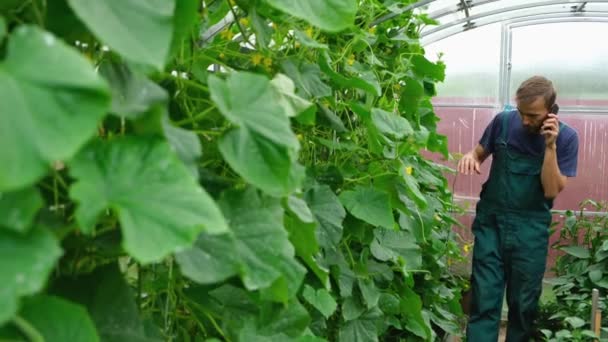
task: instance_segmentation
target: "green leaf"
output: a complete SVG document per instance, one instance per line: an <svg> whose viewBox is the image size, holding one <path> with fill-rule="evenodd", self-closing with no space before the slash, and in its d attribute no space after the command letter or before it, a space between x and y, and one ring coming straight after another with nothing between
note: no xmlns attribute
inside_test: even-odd
<svg viewBox="0 0 608 342"><path fill-rule="evenodd" d="M288 282L286 289L292 297L297 290L306 270L294 259L294 249L288 239L287 231L283 228L283 210L278 200L260 196L251 188L244 192L238 191L231 191L223 194L220 203L225 216L230 218L230 227L234 235L236 246L236 252L241 261L242 280L247 290L255 290L267 287L280 277L284 276Z"/></svg>
<svg viewBox="0 0 608 342"><path fill-rule="evenodd" d="M378 342L378 333L376 325L376 321L382 318L382 313L376 308L365 313L358 319L347 322L340 328L339 335L339 342Z"/></svg>
<svg viewBox="0 0 608 342"><path fill-rule="evenodd" d="M278 74L272 79L271 83L275 90L279 94L278 103L283 109L285 114L289 117L295 117L302 112L314 105L309 101L302 98L295 94L295 86L292 80L284 74Z"/></svg>
<svg viewBox="0 0 608 342"><path fill-rule="evenodd" d="M7 31L6 20L3 18L5 17L0 16L0 43L4 39L7 33Z"/></svg>
<svg viewBox="0 0 608 342"><path fill-rule="evenodd" d="M304 63L293 60L287 60L281 65L284 72L293 80L296 85L298 95L306 99L327 97L332 95L332 88L325 84L321 78L321 71L318 64Z"/></svg>
<svg viewBox="0 0 608 342"><path fill-rule="evenodd" d="M265 0L269 5L286 13L305 20L314 25L326 31L333 32L341 31L349 27L353 26L356 13L357 13L357 2L354 0L310 0L305 2L297 0Z"/></svg>
<svg viewBox="0 0 608 342"><path fill-rule="evenodd" d="M81 0L67 0L76 14L100 40L131 61L143 63L154 66L158 69L162 69L168 56L172 38L174 21L173 17L175 5L175 0L109 0L92 2Z"/></svg>
<svg viewBox="0 0 608 342"><path fill-rule="evenodd" d="M216 103L222 114L234 124L256 133L268 139L278 145L294 149L299 149L299 143L291 128L287 114L279 101L281 95L277 92L276 87L264 76L246 72L239 72L230 74L227 79L223 80L212 74L209 78L209 88L212 100Z"/></svg>
<svg viewBox="0 0 608 342"><path fill-rule="evenodd" d="M222 137L219 143L219 149L227 163L248 182L269 194L283 196L291 193L299 187L305 176L303 167L292 159L290 151L285 147L274 142L255 132L244 127L240 127L231 130Z"/></svg>
<svg viewBox="0 0 608 342"><path fill-rule="evenodd" d="M26 189L10 192L0 193L0 226L17 232L24 233L29 230L38 211L44 204L43 200L39 192L34 188L26 188Z"/></svg>
<svg viewBox="0 0 608 342"><path fill-rule="evenodd" d="M44 337L45 341L99 341L99 337L93 322L86 309L80 305L72 303L61 298L50 296L36 296L25 301L21 309L19 315L30 324Z"/></svg>
<svg viewBox="0 0 608 342"><path fill-rule="evenodd" d="M379 290L375 285L373 279L363 279L359 278L357 282L359 288L361 292L363 299L365 302L368 309L375 307L378 303L381 294Z"/></svg>
<svg viewBox="0 0 608 342"><path fill-rule="evenodd" d="M380 132L386 135L400 139L406 136L413 134L413 130L409 122L404 118L398 115L376 108L372 109L372 120L374 124Z"/></svg>
<svg viewBox="0 0 608 342"><path fill-rule="evenodd" d="M179 158L196 178L198 178L198 160L202 157L201 143L196 133L173 125L165 115L162 120L162 125L165 137Z"/></svg>
<svg viewBox="0 0 608 342"><path fill-rule="evenodd" d="M409 288L404 288L403 295L401 302L401 312L404 313L406 321L406 328L407 330L424 339L429 339L431 335L431 331L430 327L426 322L422 314L422 302L419 296L414 291Z"/></svg>
<svg viewBox="0 0 608 342"><path fill-rule="evenodd" d="M315 49L328 49L328 45L320 43L308 36L303 32L299 30L295 30L294 33L296 38L303 46Z"/></svg>
<svg viewBox="0 0 608 342"><path fill-rule="evenodd" d="M591 256L589 251L587 248L580 246L564 246L566 247L561 247L560 249L565 252L580 259L589 259Z"/></svg>
<svg viewBox="0 0 608 342"><path fill-rule="evenodd" d="M38 227L31 230L26 234L19 234L10 231L0 230L0 277L0 322L0 326L13 317L18 308L18 301L20 297L34 294L40 291L46 283L48 277L62 253L61 249L51 232L46 229Z"/></svg>
<svg viewBox="0 0 608 342"><path fill-rule="evenodd" d="M319 245L316 238L317 223L307 223L303 222L298 219L287 216L285 218L285 226L289 233L289 238L296 250L296 255L305 262L305 263L315 274L326 288L329 288L329 281L328 270L320 266L316 260L315 257L319 249Z"/></svg>
<svg viewBox="0 0 608 342"><path fill-rule="evenodd" d="M407 118L411 121L415 118L420 102L424 96L424 90L421 83L417 80L412 78L406 77L404 79L405 85L401 87L399 106L400 110L405 113Z"/></svg>
<svg viewBox="0 0 608 342"><path fill-rule="evenodd" d="M212 234L201 233L193 246L187 250L176 254L176 260L185 276L200 284L210 284L223 281L234 275L238 274L241 261L236 249L236 245L234 237L230 234L210 235Z"/></svg>
<svg viewBox="0 0 608 342"><path fill-rule="evenodd" d="M327 290L322 288L316 290L309 285L305 285L303 293L303 296L306 300L310 304L322 313L325 318L329 318L335 311L337 307L337 303L331 295Z"/></svg>
<svg viewBox="0 0 608 342"><path fill-rule="evenodd" d="M565 320L567 323L571 325L573 329L577 329L582 327L586 324L585 320L582 319L577 317L567 317Z"/></svg>
<svg viewBox="0 0 608 342"><path fill-rule="evenodd" d="M400 313L400 301L398 297L394 294L390 293L382 293L380 296L378 305L380 310L386 315L396 315Z"/></svg>
<svg viewBox="0 0 608 342"><path fill-rule="evenodd" d="M394 222L389 195L384 192L371 187L362 187L358 186L352 191L346 191L340 194L340 200L352 215L362 220L375 226L379 226L387 228L393 228Z"/></svg>
<svg viewBox="0 0 608 342"><path fill-rule="evenodd" d="M139 316L138 309L134 300L135 297L116 264L112 264L98 268L92 273L79 276L75 278L69 277L59 279L51 286L51 293L61 296L86 307L99 333L101 341L108 342L122 342L126 341L141 342L160 342L159 339L151 337L150 330Z"/></svg>
<svg viewBox="0 0 608 342"><path fill-rule="evenodd" d="M144 75L133 70L124 63L119 63L104 61L99 68L99 73L109 82L112 93L112 99L111 112L116 115L132 119L138 118L149 111L153 106L165 104L168 100L167 91L149 79Z"/></svg>
<svg viewBox="0 0 608 342"><path fill-rule="evenodd" d="M350 321L358 318L366 311L365 307L361 304L357 298L353 297L349 297L343 300L341 313L345 321Z"/></svg>
<svg viewBox="0 0 608 342"><path fill-rule="evenodd" d="M173 18L173 33L171 45L171 52L173 55L177 55L184 41L197 33L197 27L199 23L199 6L201 5L199 0L179 0L175 2L175 8Z"/></svg>
<svg viewBox="0 0 608 342"><path fill-rule="evenodd" d="M603 277L603 271L599 269L596 269L589 272L589 277L591 281L595 283L600 281Z"/></svg>
<svg viewBox="0 0 608 342"><path fill-rule="evenodd" d="M357 77L353 77L349 78L340 73L334 71L330 64L330 56L326 53L324 54L320 54L318 60L320 68L326 75L330 77L332 81L336 83L339 86L345 88L354 88L363 90L373 95L380 96L381 94L376 85L371 83L367 80ZM374 82L377 83L377 80Z"/></svg>
<svg viewBox="0 0 608 342"><path fill-rule="evenodd" d="M197 183L185 167L171 151L168 143L152 137L129 137L106 142L96 141L81 152L70 165L70 172L77 181L70 190L70 195L79 205L76 211L76 218L84 233L91 233L99 215L105 209L114 209L118 215L123 233L123 245L126 251L141 262L148 263L161 260L169 254L191 245L202 230L212 233L221 233L229 230L219 209L213 200Z"/></svg>
<svg viewBox="0 0 608 342"><path fill-rule="evenodd" d="M445 64L440 61L436 63L432 63L422 55L418 54L413 55L411 60L414 73L420 77L428 78L433 81L443 82L445 78Z"/></svg>
<svg viewBox="0 0 608 342"><path fill-rule="evenodd" d="M426 197L422 193L419 186L418 182L414 176L407 173L405 165L399 171L405 183L399 183L398 188L402 189L405 194L411 199L421 208L425 208L428 204ZM401 196L402 191L400 191Z"/></svg>
<svg viewBox="0 0 608 342"><path fill-rule="evenodd" d="M96 131L97 124L107 110L110 100L107 88L101 77L97 75L88 61L75 50L39 28L28 26L21 26L14 31L8 44L6 59L0 65L0 114L0 146L5 146L0 154L0 191L9 191L18 189L34 183L48 171L52 163L59 160L64 161L70 159Z"/></svg>
<svg viewBox="0 0 608 342"><path fill-rule="evenodd" d="M255 33L256 40L256 44L260 47L260 50L267 48L272 40L272 36L273 30L268 24L266 20L258 14L256 6L252 6L249 10L249 13L252 27ZM224 0L222 3L226 3Z"/></svg>
<svg viewBox="0 0 608 342"><path fill-rule="evenodd" d="M418 269L422 264L422 253L414 238L411 233L401 230L397 231L395 230L378 228L374 230L374 239L370 247L373 256L380 261L386 261L390 260L394 262L402 261L405 265L406 269Z"/></svg>
<svg viewBox="0 0 608 342"><path fill-rule="evenodd" d="M346 212L337 196L333 192L329 186L324 185L315 187L306 192L305 199L319 224L319 228L317 231L317 239L321 247L326 248L335 247L341 240L343 231L342 222L346 216Z"/></svg>
<svg viewBox="0 0 608 342"><path fill-rule="evenodd" d="M314 217L307 203L302 199L293 195L288 197L287 202L289 208L302 222L307 223L314 223Z"/></svg>
<svg viewBox="0 0 608 342"><path fill-rule="evenodd" d="M267 304L262 307L262 311L258 319L257 325L260 329L259 331L266 336L282 333L293 338L302 334L310 322L310 317L306 309L299 301L294 300L285 305Z"/></svg>

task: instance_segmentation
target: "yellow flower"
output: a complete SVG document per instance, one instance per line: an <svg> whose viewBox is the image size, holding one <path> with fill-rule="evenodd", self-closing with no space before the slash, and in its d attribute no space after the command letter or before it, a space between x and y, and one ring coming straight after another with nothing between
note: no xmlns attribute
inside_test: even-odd
<svg viewBox="0 0 608 342"><path fill-rule="evenodd" d="M259 65L262 61L263 57L261 54L257 53L256 53L251 56L252 65L253 64L255 66Z"/></svg>
<svg viewBox="0 0 608 342"><path fill-rule="evenodd" d="M267 57L266 56L263 60L263 62L264 66L268 68L272 66L273 63L271 58Z"/></svg>
<svg viewBox="0 0 608 342"><path fill-rule="evenodd" d="M232 40L233 36L234 38L234 33L228 29L227 29L220 32L220 36L224 39L228 40Z"/></svg>
<svg viewBox="0 0 608 342"><path fill-rule="evenodd" d="M369 28L368 31L370 34L375 34L376 32L376 26Z"/></svg>
<svg viewBox="0 0 608 342"><path fill-rule="evenodd" d="M297 134L296 136L299 141L301 141L303 139L303 135L301 134Z"/></svg>
<svg viewBox="0 0 608 342"><path fill-rule="evenodd" d="M307 37L312 38L313 34L313 29L312 27L308 27L305 31L306 36L309 36Z"/></svg>
<svg viewBox="0 0 608 342"><path fill-rule="evenodd" d="M241 18L239 21L239 23L243 26L248 26L249 22L248 18Z"/></svg>
<svg viewBox="0 0 608 342"><path fill-rule="evenodd" d="M406 174L408 175L412 175L413 171L413 168L410 166L409 166L405 168Z"/></svg>
<svg viewBox="0 0 608 342"><path fill-rule="evenodd" d="M235 5L236 7L236 4L234 0L228 0L230 6L234 7Z"/></svg>
<svg viewBox="0 0 608 342"><path fill-rule="evenodd" d="M219 56L220 59L224 59L225 58L225 54L224 53L220 53Z"/></svg>
<svg viewBox="0 0 608 342"><path fill-rule="evenodd" d="M440 221L441 221L441 217L437 214L434 215L435 220Z"/></svg>
<svg viewBox="0 0 608 342"><path fill-rule="evenodd" d="M465 244L463 247L463 249L465 253L465 255L469 255L467 254L469 253L471 249L471 245L469 244Z"/></svg>
<svg viewBox="0 0 608 342"><path fill-rule="evenodd" d="M353 65L355 62L355 58L354 54L351 54L347 60L348 65Z"/></svg>
<svg viewBox="0 0 608 342"><path fill-rule="evenodd" d="M398 83L397 83L393 85L394 90L398 91L399 89L400 91L401 85Z"/></svg>
<svg viewBox="0 0 608 342"><path fill-rule="evenodd" d="M301 45L301 43L297 41L296 41L294 45L296 47L294 48L299 48Z"/></svg>

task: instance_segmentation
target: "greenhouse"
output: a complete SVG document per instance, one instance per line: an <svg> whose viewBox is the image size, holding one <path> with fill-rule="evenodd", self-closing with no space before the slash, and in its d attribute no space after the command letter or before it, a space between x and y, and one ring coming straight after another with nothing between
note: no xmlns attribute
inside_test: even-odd
<svg viewBox="0 0 608 342"><path fill-rule="evenodd" d="M129 341L229 342L608 341L608 67L608 1L524 0L0 0L0 341L64 342Z"/></svg>

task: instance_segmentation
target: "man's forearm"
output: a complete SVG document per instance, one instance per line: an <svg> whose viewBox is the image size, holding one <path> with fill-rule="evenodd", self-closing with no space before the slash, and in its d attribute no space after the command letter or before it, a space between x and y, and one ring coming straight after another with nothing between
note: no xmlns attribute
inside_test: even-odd
<svg viewBox="0 0 608 342"><path fill-rule="evenodd" d="M543 162L541 174L541 181L543 186L545 197L552 199L556 197L563 188L564 184L563 177L559 169L557 161L557 155L555 146L551 147L547 146L545 150L544 160Z"/></svg>

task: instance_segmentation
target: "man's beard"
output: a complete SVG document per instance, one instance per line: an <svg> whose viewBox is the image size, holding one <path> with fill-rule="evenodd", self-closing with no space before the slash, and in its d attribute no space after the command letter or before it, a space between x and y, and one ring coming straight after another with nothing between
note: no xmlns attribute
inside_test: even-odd
<svg viewBox="0 0 608 342"><path fill-rule="evenodd" d="M524 125L524 129L530 134L539 134L540 132L540 126L528 126Z"/></svg>

